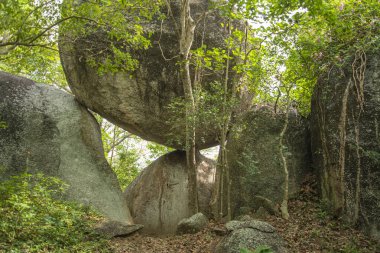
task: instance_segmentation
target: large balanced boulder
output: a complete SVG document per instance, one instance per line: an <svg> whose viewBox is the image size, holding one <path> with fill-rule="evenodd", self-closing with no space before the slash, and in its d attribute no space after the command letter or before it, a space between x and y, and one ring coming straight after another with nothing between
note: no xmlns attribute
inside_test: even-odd
<svg viewBox="0 0 380 253"><path fill-rule="evenodd" d="M12 176L26 171L30 173L41 173L59 178L69 185L67 195L68 199L92 206L110 219L128 223L133 223L125 199L122 195L116 176L108 164L104 156L99 127L94 117L70 95L54 87L35 83L31 80L11 75L0 71L0 121L5 122L6 128L0 128L0 180L4 180Z"/></svg>
<svg viewBox="0 0 380 253"><path fill-rule="evenodd" d="M276 114L269 108L263 107L246 113L235 126L232 131L228 140L227 149L227 159L230 166L232 211L234 216L244 214L244 212L254 212L263 207L269 214L276 214L277 210L283 199L285 186L285 174L282 157L280 151L280 135L284 127L286 114ZM289 115L289 122L283 140L283 153L286 159L289 176L289 197L295 196L299 193L301 185L304 179L306 174L310 173L310 158L309 145L308 122L303 118L292 111Z"/></svg>
<svg viewBox="0 0 380 253"><path fill-rule="evenodd" d="M150 234L174 234L180 221L193 215L189 209L188 180L186 161L186 154L182 151L174 151L159 158L141 172L141 174L126 188L125 195L134 221L144 225L142 232ZM210 209L209 205L214 181L215 167L214 162L198 154L198 183L199 211L206 215L210 215Z"/></svg>
<svg viewBox="0 0 380 253"><path fill-rule="evenodd" d="M217 244L215 251L215 253L240 253L242 249L253 250L257 250L261 247L264 247L271 252L278 253L286 253L287 251L284 240L281 237L276 231L274 227L269 224L268 223L256 220L244 221L245 222L232 220L225 225L227 229L230 233Z"/></svg>
<svg viewBox="0 0 380 253"><path fill-rule="evenodd" d="M368 53L366 58L358 54L354 57L348 59L340 66L332 66L326 74L321 77L314 91L312 102L311 124L313 161L320 174L322 197L328 203L331 210L335 215L344 217L351 223L360 225L368 232L380 240L380 122L380 52L375 53Z"/></svg>
<svg viewBox="0 0 380 253"><path fill-rule="evenodd" d="M78 38L68 32L61 32L60 41L60 47L61 57L65 73L72 91L78 100L92 110L128 131L137 135L144 139L180 149L184 149L185 130L183 125L184 119L180 123L171 121L172 118L185 117L177 107L175 111L168 109L174 98L184 97L179 64L179 38L175 23L179 23L180 7L180 0L170 1L171 9L171 15L163 22L157 17L152 21L143 25L146 33L151 33L151 47L145 50L136 50L128 48L130 55L139 62L139 67L132 72L114 72L98 74L98 68L89 60L95 53L97 61L101 63L106 56L112 59L112 55L103 55L99 52L110 52L110 45L106 33L98 31L93 34ZM205 0L190 0L191 12L194 20L198 20L198 25L195 31L195 37L192 49L198 48L203 44L209 48L218 47L225 47L225 41L228 31L220 25L224 19L215 11L207 12L211 1ZM211 120L203 120L197 128L197 148L201 149L216 145L217 141L215 123ZM222 73L215 72L207 73L202 79L204 87L213 81L223 79ZM165 8L162 13L169 13ZM191 77L195 76L192 70Z"/></svg>

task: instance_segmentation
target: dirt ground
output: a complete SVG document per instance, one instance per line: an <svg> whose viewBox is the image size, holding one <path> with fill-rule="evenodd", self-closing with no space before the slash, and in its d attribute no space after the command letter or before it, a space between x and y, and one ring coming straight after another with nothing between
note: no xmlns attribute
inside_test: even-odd
<svg viewBox="0 0 380 253"><path fill-rule="evenodd" d="M284 220L278 217L268 216L262 219L275 227L280 235L285 239L290 252L309 253L380 253L380 245L367 237L357 230L349 227L339 220L334 219L328 215L323 209L318 198L309 194L303 194L298 199L289 201L289 210L290 216L289 220ZM209 226L199 233L191 235L172 236L161 238L142 235L138 233L124 238L116 238L111 241L116 253L205 253L212 253L216 245L223 237L215 234L214 228L222 225L210 222Z"/></svg>

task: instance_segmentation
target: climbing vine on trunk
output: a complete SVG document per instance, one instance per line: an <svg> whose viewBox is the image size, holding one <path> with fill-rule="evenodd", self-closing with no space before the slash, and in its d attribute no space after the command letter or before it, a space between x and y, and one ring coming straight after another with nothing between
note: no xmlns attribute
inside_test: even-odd
<svg viewBox="0 0 380 253"><path fill-rule="evenodd" d="M279 149L283 167L284 173L284 180L283 199L280 208L282 218L288 220L289 218L288 206L289 190L289 172L288 165L286 157L286 152L283 151L287 149L284 143L284 137L288 127L289 121L290 99L290 87L287 91L286 106L285 121L281 132L279 138L280 139L279 144Z"/></svg>

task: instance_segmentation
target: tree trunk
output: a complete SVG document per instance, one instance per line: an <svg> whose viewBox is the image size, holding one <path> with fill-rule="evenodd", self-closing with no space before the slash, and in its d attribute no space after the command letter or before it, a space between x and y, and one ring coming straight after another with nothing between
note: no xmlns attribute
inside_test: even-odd
<svg viewBox="0 0 380 253"><path fill-rule="evenodd" d="M230 46L228 43L227 49L227 53L226 68L224 84L223 91L224 89L223 106L223 113L222 117L223 117L221 133L221 141L220 145L221 151L221 165L223 169L225 175L221 177L226 180L226 195L227 217L227 221L231 221L231 209L230 192L231 186L229 169L227 161L226 138L227 140L228 129L230 122L232 111L229 107L227 103L230 102L228 96L230 92L235 94L235 90L229 91L228 86L229 77L230 59ZM229 34L231 34L231 25L229 21L228 24ZM221 195L221 201L223 198ZM222 204L220 208L223 208ZM223 209L220 210L223 212ZM233 95L230 96L233 97Z"/></svg>
<svg viewBox="0 0 380 253"><path fill-rule="evenodd" d="M196 158L195 135L195 101L193 93L190 73L189 54L194 38L195 23L190 14L190 9L189 0L181 0L181 8L180 23L181 27L180 42L181 70L181 76L184 92L186 107L186 151L188 172L189 202L189 207L191 211L195 213L198 212L197 170Z"/></svg>
<svg viewBox="0 0 380 253"><path fill-rule="evenodd" d="M231 189L230 174L227 158L227 153L226 146L228 130L232 115L232 111L228 104L230 102L234 99L236 91L234 86L230 89L228 88L230 64L230 57L231 51L230 44L228 44L227 49L227 57L226 64L225 77L223 85L223 95L222 114L220 134L220 152L219 152L217 169L215 183L214 194L212 198L211 205L212 211L215 217L221 221L224 217L228 222L232 217L231 206L230 193ZM229 34L231 34L231 30L230 21L228 24ZM225 214L225 208L228 211ZM226 197L223 196L226 194Z"/></svg>

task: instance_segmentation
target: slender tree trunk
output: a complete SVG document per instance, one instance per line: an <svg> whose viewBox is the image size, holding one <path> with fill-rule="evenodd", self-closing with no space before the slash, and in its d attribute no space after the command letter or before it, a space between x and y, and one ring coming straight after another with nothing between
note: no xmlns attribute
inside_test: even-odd
<svg viewBox="0 0 380 253"><path fill-rule="evenodd" d="M227 49L227 57L225 74L225 78L223 84L223 95L222 114L220 134L220 153L219 151L217 170L215 180L215 186L211 204L212 209L214 216L220 220L226 216L226 220L231 220L232 215L231 208L230 192L231 190L230 173L227 160L227 153L226 146L228 130L231 118L232 111L228 104L234 98L235 88L229 89L228 87L229 79L230 61L230 57L231 51L230 44L228 44ZM229 34L231 33L230 21L228 24ZM224 212L227 208L227 213Z"/></svg>
<svg viewBox="0 0 380 253"><path fill-rule="evenodd" d="M282 161L284 172L284 185L283 200L280 207L282 218L288 220L289 218L288 206L289 186L289 173L287 161L286 156L284 153L284 138L289 122L290 99L289 96L290 90L288 90L287 95L287 102L286 109L285 120L282 131L281 130L280 137L279 146L280 154Z"/></svg>
<svg viewBox="0 0 380 253"><path fill-rule="evenodd" d="M110 162L109 162L112 168L113 165L114 151L116 144L115 146L116 140L116 126L114 126L113 131L112 142L111 146L111 150L109 151L111 151Z"/></svg>
<svg viewBox="0 0 380 253"><path fill-rule="evenodd" d="M220 205L221 190L222 180L222 173L221 169L219 165L222 162L220 161L221 155L221 148L219 151L218 157L218 161L215 175L214 180L214 186L210 203L211 211L215 220L220 219L221 219L221 215L219 210L221 210Z"/></svg>
<svg viewBox="0 0 380 253"><path fill-rule="evenodd" d="M230 92L228 86L229 77L230 59L230 44L227 45L227 53L226 68L224 84L223 91L224 89L223 106L223 120L221 132L221 165L224 172L224 177L222 174L222 179L226 179L226 190L227 220L231 220L231 207L230 194L231 186L229 169L227 161L226 138L227 140L228 129L230 122L232 112L227 103L232 101L229 101L229 96ZM228 21L228 26L229 34L231 34L231 25ZM236 91L232 90L231 92L233 93ZM221 195L221 201L223 198ZM223 209L220 210L223 212Z"/></svg>
<svg viewBox="0 0 380 253"><path fill-rule="evenodd" d="M230 177L230 169L228 163L226 146L229 127L230 126L233 113L231 106L237 95L237 85L240 79L238 74L235 74L235 79L231 82L230 71L230 59L232 47L230 43L227 46L227 53L226 70L223 85L223 93L222 122L220 132L220 150L218 158L218 165L215 178L215 185L212 199L210 203L214 217L219 219L226 218L226 220L232 220L231 199L231 191L232 183ZM248 29L245 30L245 35L240 44L240 50L241 52L244 46L243 64L245 65L247 61L250 51L247 51L247 47ZM231 23L229 19L227 27L229 35L231 35ZM231 87L227 86L231 83Z"/></svg>
<svg viewBox="0 0 380 253"><path fill-rule="evenodd" d="M190 73L190 68L189 57L190 51L194 38L195 23L190 14L190 9L189 0L182 0L181 4L180 27L181 25L180 43L181 69L181 77L184 91L186 107L186 151L188 172L189 188L189 206L192 212L198 212L197 169L196 167L195 126L195 101L193 93L193 90Z"/></svg>

